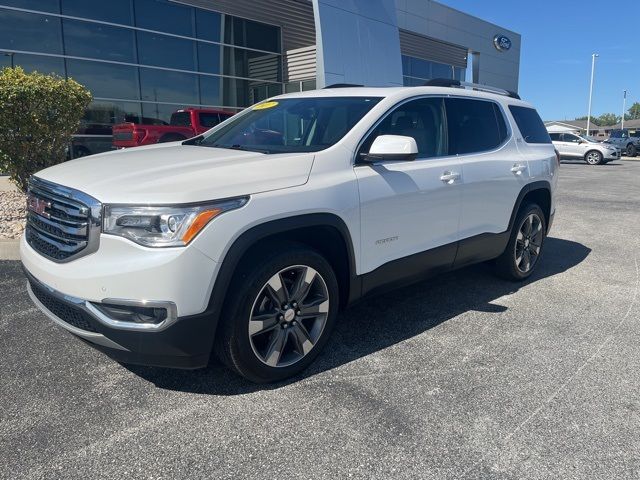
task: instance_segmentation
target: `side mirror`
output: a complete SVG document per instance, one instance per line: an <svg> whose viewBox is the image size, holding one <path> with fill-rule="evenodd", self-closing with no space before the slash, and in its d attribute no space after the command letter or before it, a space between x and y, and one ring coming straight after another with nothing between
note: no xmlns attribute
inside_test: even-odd
<svg viewBox="0 0 640 480"><path fill-rule="evenodd" d="M417 157L418 151L417 145L415 139L409 136L389 135L379 135L373 142L368 153L364 156L364 160L368 162L385 161L412 161Z"/></svg>

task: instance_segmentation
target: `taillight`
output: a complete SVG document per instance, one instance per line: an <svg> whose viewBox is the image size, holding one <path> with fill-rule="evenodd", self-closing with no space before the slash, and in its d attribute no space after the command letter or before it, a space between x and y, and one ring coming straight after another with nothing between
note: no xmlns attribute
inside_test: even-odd
<svg viewBox="0 0 640 480"><path fill-rule="evenodd" d="M560 166L560 155L557 149L554 149L555 153L558 166Z"/></svg>

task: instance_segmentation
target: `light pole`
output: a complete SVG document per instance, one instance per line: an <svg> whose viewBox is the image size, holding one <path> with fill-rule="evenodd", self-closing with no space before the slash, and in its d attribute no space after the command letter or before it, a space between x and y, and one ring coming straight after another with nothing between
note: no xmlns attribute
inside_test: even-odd
<svg viewBox="0 0 640 480"><path fill-rule="evenodd" d="M588 109L587 126L587 130L586 135L589 136L590 134L590 122L592 103L593 84L594 80L595 61L596 57L599 57L599 54L593 52L592 57L591 78L590 82L589 103Z"/></svg>
<svg viewBox="0 0 640 480"><path fill-rule="evenodd" d="M626 104L627 90L624 90L623 93L623 105L622 114L621 125L621 129L624 129L624 122L625 118Z"/></svg>

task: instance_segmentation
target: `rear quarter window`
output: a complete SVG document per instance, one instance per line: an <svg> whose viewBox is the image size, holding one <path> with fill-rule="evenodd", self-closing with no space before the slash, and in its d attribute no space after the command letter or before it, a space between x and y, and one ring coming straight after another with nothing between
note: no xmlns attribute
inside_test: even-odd
<svg viewBox="0 0 640 480"><path fill-rule="evenodd" d="M535 144L548 144L552 143L551 139L540 117L535 109L521 106L510 105L509 108L526 143Z"/></svg>

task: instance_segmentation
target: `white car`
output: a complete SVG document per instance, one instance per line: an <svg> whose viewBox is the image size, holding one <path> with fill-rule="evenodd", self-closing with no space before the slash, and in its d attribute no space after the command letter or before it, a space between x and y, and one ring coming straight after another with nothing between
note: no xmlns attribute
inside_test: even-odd
<svg viewBox="0 0 640 480"><path fill-rule="evenodd" d="M213 352L238 373L255 382L275 381L294 375L311 363L328 340L339 310L361 298L441 272L492 259L499 274L514 281L528 278L540 262L544 241L554 217L558 162L553 145L536 111L514 94L482 91L452 81L450 87L434 86L397 88L333 88L278 96L247 109L200 136L189 140L107 153L71 161L39 172L30 181L27 229L21 241L21 255L32 300L52 321L123 362L186 368L204 367Z"/></svg>
<svg viewBox="0 0 640 480"><path fill-rule="evenodd" d="M615 146L607 143L601 143L592 138L571 133L550 133L551 138L562 159L583 159L590 165L601 165L621 158L621 149Z"/></svg>

